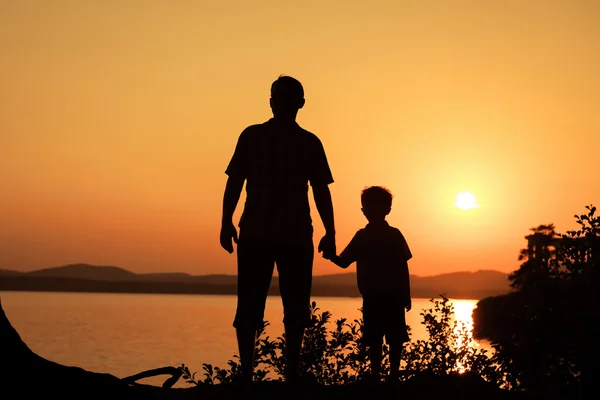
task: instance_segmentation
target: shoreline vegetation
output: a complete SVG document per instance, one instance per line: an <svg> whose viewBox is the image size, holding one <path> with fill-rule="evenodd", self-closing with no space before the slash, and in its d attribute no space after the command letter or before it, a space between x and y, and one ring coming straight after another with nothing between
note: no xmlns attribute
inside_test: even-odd
<svg viewBox="0 0 600 400"><path fill-rule="evenodd" d="M372 385L361 383L361 377L370 371L360 344L362 320L349 322L344 319L337 320L333 331L326 331L325 325L332 315L325 311L321 311L312 303L312 326L308 329L303 354L303 368L315 376L316 384L291 386L282 381L281 374L285 362L281 352L285 344L285 338L270 339L263 334L258 338L257 371L253 385L242 389L235 383L239 365L235 356L225 369L204 364L202 380L184 365L177 367L169 366L142 372L131 377L119 378L109 374L90 372L80 368L60 365L37 355L23 342L5 314L0 301L0 352L3 356L0 372L4 382L0 389L2 393L19 393L19 397L29 398L35 396L70 398L106 398L110 396L132 399L220 399L257 396L264 400L285 397L290 400L304 398L309 395L314 399L361 399L374 396L417 396L424 398L462 399L467 398L510 399L549 398L501 387L503 372L484 351L470 347L464 336L465 332L456 332L452 320L452 305L443 295L441 300L431 299L432 308L421 313L430 336L429 341L417 341L408 343L405 349L408 353L403 364L405 372L400 381L393 384ZM145 378L159 375L168 376L161 388L137 382ZM172 388L181 377L191 386L186 388ZM272 372L267 380L267 370ZM466 367L470 370L461 372Z"/></svg>
<svg viewBox="0 0 600 400"><path fill-rule="evenodd" d="M150 274L136 274L118 267L95 266L86 264L75 264L27 272L0 269L0 290L7 291L79 292L102 293L186 294L237 295L236 275L206 275L196 276L178 273ZM481 270L474 272L458 272L426 277L411 276L411 293L413 298L431 298L443 293L454 299L479 299L509 293L511 289L508 280L508 274L490 270ZM361 297L357 287L355 272L315 276L313 277L312 297ZM274 276L268 295L279 296L278 279Z"/></svg>
<svg viewBox="0 0 600 400"><path fill-rule="evenodd" d="M512 383L524 390L543 391L573 395L577 398L600 398L600 300L600 217L595 206L587 205L585 213L573 215L578 228L561 233L556 232L554 224L543 224L530 229L530 234L525 237L528 246L520 251L519 259L523 264L509 276L513 293L480 299L473 313L473 338L487 340L509 368Z"/></svg>

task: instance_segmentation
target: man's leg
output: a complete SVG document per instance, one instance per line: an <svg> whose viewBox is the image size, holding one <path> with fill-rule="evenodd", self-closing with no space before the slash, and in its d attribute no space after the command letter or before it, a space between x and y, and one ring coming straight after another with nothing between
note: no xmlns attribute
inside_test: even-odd
<svg viewBox="0 0 600 400"><path fill-rule="evenodd" d="M369 356L371 363L371 370L373 382L379 382L381 374L382 354L383 337L380 334L372 339L370 344L368 344L369 348Z"/></svg>
<svg viewBox="0 0 600 400"><path fill-rule="evenodd" d="M284 324L286 337L286 353L287 357L286 380L293 379L294 377L299 375L299 371L300 357L305 330L304 326L295 326L291 324Z"/></svg>
<svg viewBox="0 0 600 400"><path fill-rule="evenodd" d="M390 373L389 377L391 382L397 382L399 378L399 373L401 358L403 350L403 343L399 341L393 340L389 345L390 352L389 356L390 360Z"/></svg>
<svg viewBox="0 0 600 400"><path fill-rule="evenodd" d="M242 376L245 381L251 382L252 380L255 356L255 347L257 332L258 331L252 328L245 327L245 328L236 328L236 334L240 359Z"/></svg>
<svg viewBox="0 0 600 400"><path fill-rule="evenodd" d="M238 298L236 314L234 322L238 344L242 376L245 381L252 381L255 358L255 348L257 332L262 326L266 301L274 267L274 259L270 252L270 248L263 243L248 240L240 235L238 246L238 284L237 288Z"/></svg>
<svg viewBox="0 0 600 400"><path fill-rule="evenodd" d="M279 248L276 260L279 276L279 283L284 311L284 323L286 338L286 379L293 379L299 376L300 355L306 326L310 323L310 299L312 279L312 270L314 254L312 239L297 245L286 245Z"/></svg>

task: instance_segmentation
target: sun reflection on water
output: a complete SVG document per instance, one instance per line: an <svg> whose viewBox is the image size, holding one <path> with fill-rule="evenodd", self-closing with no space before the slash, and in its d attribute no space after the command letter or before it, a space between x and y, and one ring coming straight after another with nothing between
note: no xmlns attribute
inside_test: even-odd
<svg viewBox="0 0 600 400"><path fill-rule="evenodd" d="M476 348L480 345L473 339L473 322L472 313L475 306L474 302L466 300L453 300L454 312L456 324L453 333L457 336L456 346L458 347L463 346L465 341L467 346ZM463 373L466 371L466 367L462 362L458 361L456 366L459 373Z"/></svg>

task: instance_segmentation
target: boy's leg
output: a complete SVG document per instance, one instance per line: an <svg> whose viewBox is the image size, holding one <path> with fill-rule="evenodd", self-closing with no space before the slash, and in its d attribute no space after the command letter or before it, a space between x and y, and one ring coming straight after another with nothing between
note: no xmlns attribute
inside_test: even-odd
<svg viewBox="0 0 600 400"><path fill-rule="evenodd" d="M312 238L308 237L306 241L296 244L282 245L277 252L276 262L279 275L279 285L284 311L284 326L286 337L286 380L291 380L300 377L299 364L305 329L310 323L310 300L312 280L312 272L314 253Z"/></svg>
<svg viewBox="0 0 600 400"><path fill-rule="evenodd" d="M238 280L237 289L238 295L237 308L234 323L238 345L241 367L242 378L246 381L252 381L255 358L255 348L257 332L263 325L264 311L268 292L274 268L274 259L269 251L269 247L263 243L249 240L243 237L241 232L238 247Z"/></svg>
<svg viewBox="0 0 600 400"><path fill-rule="evenodd" d="M391 382L399 380L400 365L403 352L404 342L409 340L408 334L406 326L405 315L402 299L393 297L388 300L390 308L390 318L388 318L385 331L386 341L389 346L390 372L389 378Z"/></svg>
<svg viewBox="0 0 600 400"><path fill-rule="evenodd" d="M381 373L383 339L384 335L382 320L382 314L380 296L370 296L363 296L363 320L364 326L363 339L368 349L368 354L371 364L371 370L370 381L379 382Z"/></svg>

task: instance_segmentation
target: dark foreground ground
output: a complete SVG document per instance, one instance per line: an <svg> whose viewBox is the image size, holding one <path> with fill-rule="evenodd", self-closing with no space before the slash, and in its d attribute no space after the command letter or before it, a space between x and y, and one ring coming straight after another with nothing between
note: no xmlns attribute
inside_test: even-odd
<svg viewBox="0 0 600 400"><path fill-rule="evenodd" d="M452 382L437 378L405 382L394 386L382 385L375 386L363 385L328 386L304 387L300 386L294 387L278 382L268 382L258 383L252 388L243 389L229 385L202 385L198 387L182 389L169 389L140 385L120 385L115 382L66 382L60 379L50 382L44 379L27 382L23 380L13 380L3 383L0 398L5 399L39 398L78 399L171 399L206 399L217 400L236 399L289 400L314 400L361 399L366 400L389 399L545 399L549 396L535 396L531 394L500 391L471 382ZM553 398L564 398L557 396Z"/></svg>
<svg viewBox="0 0 600 400"><path fill-rule="evenodd" d="M80 368L61 365L45 359L31 351L22 340L7 318L0 302L0 399L161 399L168 400L205 399L224 400L228 399L293 400L297 399L312 400L360 399L365 400L388 399L501 399L533 399L566 398L559 395L536 395L529 393L503 391L487 383L477 376L466 374L458 376L434 376L422 375L411 380L393 385L363 385L325 386L315 385L293 386L279 382L267 382L257 383L248 388L243 388L233 385L202 385L185 389L157 387L133 383L134 379L121 379L111 375L90 372ZM176 368L168 367L166 372L171 373L177 372Z"/></svg>

